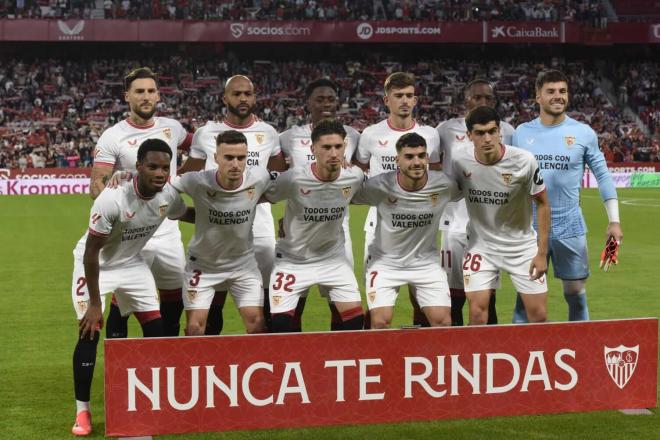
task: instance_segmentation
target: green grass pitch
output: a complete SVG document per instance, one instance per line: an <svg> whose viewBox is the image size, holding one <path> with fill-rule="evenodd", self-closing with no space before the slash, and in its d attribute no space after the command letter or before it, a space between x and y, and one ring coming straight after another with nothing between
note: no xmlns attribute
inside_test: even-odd
<svg viewBox="0 0 660 440"><path fill-rule="evenodd" d="M86 196L2 196L0 200L0 275L3 291L0 295L0 439L50 439L71 438L70 429L75 413L71 367L72 352L76 338L76 322L70 298L72 251L76 242L85 230L91 200ZM595 190L584 190L582 204L589 227L589 240L592 275L588 284L589 303L592 319L603 319L658 316L660 311L660 238L658 232L660 221L660 189L625 189L619 191L623 228L625 236L620 253L620 264L607 273L598 272L597 266L606 224L604 208ZM376 425L174 436L164 438L226 439L363 438L386 438L459 439L477 438L504 439L517 438L532 439L577 438L660 439L660 418L656 407L652 416L625 416L615 411L589 413ZM329 314L323 301L314 292L310 297L303 319L305 331L329 329ZM93 389L94 438L103 438L103 357L100 349ZM362 285L363 222L366 211L363 207L351 207L351 228L358 278ZM549 318L553 321L565 321L567 313L559 283L550 277ZM498 294L498 312L501 322L510 322L514 298L508 279ZM242 329L234 306L229 301L225 308L225 333L241 333ZM395 326L409 323L411 314L407 296L401 295L395 314ZM140 336L137 322L131 318L131 335ZM183 225L184 244L188 240L193 228ZM274 207L275 218L281 216L282 206Z"/></svg>

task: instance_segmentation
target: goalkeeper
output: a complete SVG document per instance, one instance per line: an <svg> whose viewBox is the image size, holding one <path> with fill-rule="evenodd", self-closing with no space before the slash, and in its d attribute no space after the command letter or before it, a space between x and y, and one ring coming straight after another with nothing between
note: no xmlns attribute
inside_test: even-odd
<svg viewBox="0 0 660 440"><path fill-rule="evenodd" d="M603 155L599 148L597 135L589 126L566 115L569 99L568 78L560 71L550 70L539 73L535 83L536 101L539 105L539 117L518 127L513 136L512 144L534 153L542 173L551 205L551 230L548 256L552 262L555 277L561 279L565 298L569 308L568 321L589 320L585 286L589 273L587 253L586 226L579 204L580 189L585 166L589 167L596 178L609 221L606 234L606 247L601 256L601 267L606 270L613 264L617 264L617 252L623 236L620 224L616 190ZM514 314L514 322L527 322L526 315L519 297Z"/></svg>

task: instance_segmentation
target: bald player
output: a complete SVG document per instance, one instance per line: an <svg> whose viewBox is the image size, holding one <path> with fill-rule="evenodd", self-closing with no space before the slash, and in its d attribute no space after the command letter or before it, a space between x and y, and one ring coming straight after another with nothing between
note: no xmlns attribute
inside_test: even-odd
<svg viewBox="0 0 660 440"><path fill-rule="evenodd" d="M223 99L227 112L220 121L209 121L195 132L193 139L189 158L180 169L180 173L196 170L218 168L215 160L216 144L215 138L221 133L230 130L236 130L247 138L248 152L246 163L247 168L258 167L272 171L284 171L286 167L285 159L281 152L278 134L272 126L261 120L254 114L257 96L252 81L244 75L235 75L226 80ZM270 204L264 203L258 205L253 226L254 245L256 258L265 288L265 298L269 298L267 288L273 263L275 243L275 232ZM217 292L210 307L207 322L207 334L220 334L223 325L222 310L226 297L226 292ZM265 300L264 310L265 315L268 319L268 301Z"/></svg>
<svg viewBox="0 0 660 440"><path fill-rule="evenodd" d="M447 274L451 293L452 311L452 325L458 326L463 325L463 307L466 300L463 282L462 262L467 242L466 229L468 221L468 217L465 200L448 203L440 222L440 229L443 230L441 254L441 263ZM443 170L450 175L453 167L451 163L454 151L468 148L473 146L468 135L464 116L445 121L439 124L437 128L440 140L440 150L443 161ZM497 104L497 98L492 84L484 79L474 79L464 87L464 97L465 115L478 106L485 106L495 108ZM500 121L500 131L502 144L511 145L514 128L504 121ZM493 289L489 305L488 324L498 324L495 304L495 292Z"/></svg>

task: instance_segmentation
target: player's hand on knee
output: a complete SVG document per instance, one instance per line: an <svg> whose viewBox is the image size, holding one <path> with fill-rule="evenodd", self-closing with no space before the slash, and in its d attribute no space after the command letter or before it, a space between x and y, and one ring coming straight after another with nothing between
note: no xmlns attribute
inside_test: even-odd
<svg viewBox="0 0 660 440"><path fill-rule="evenodd" d="M546 274L548 268L546 255L537 254L533 259L530 265L529 274L531 280L538 280Z"/></svg>
<svg viewBox="0 0 660 440"><path fill-rule="evenodd" d="M96 306L90 305L82 319L80 321L79 325L80 339L84 338L89 333L89 339L93 340L96 332L100 330L103 326L103 320L102 309L100 305Z"/></svg>
<svg viewBox="0 0 660 440"><path fill-rule="evenodd" d="M106 187L111 188L115 188L125 181L129 181L132 177L132 173L129 171L116 171L111 177L106 186Z"/></svg>

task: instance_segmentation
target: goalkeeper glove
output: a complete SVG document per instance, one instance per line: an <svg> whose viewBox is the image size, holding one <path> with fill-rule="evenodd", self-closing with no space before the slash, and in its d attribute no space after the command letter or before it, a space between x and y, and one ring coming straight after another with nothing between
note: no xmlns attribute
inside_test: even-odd
<svg viewBox="0 0 660 440"><path fill-rule="evenodd" d="M601 253L600 263L599 267L605 271L608 271L612 264L617 265L618 261L617 259L619 248L619 242L615 238L610 236L606 243L605 247Z"/></svg>

